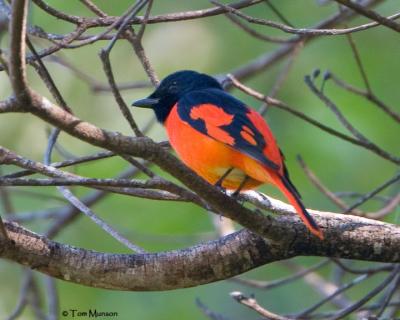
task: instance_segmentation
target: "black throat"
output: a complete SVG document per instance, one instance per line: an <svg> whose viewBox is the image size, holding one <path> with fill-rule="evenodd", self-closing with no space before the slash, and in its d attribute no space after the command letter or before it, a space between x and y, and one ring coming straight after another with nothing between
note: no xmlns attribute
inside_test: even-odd
<svg viewBox="0 0 400 320"><path fill-rule="evenodd" d="M172 109L177 102L178 104L178 100L177 98L169 97L163 97L165 98L161 99L159 103L154 107L154 111L157 119L160 123L164 124Z"/></svg>

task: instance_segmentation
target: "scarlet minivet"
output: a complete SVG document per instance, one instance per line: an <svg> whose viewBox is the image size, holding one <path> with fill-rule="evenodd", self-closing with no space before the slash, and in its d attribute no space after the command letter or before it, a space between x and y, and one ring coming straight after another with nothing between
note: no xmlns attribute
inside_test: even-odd
<svg viewBox="0 0 400 320"><path fill-rule="evenodd" d="M193 71L184 70L176 72L166 77L149 97L132 103L138 107L145 107L153 109L159 122L165 126L172 146L184 163L209 182L236 191L252 189L264 183L271 183L277 187L294 207L304 223L313 234L323 240L323 233L305 208L301 200L300 194L290 180L283 156L268 125L261 115L248 107L242 102L224 91L222 87L213 77Z"/></svg>

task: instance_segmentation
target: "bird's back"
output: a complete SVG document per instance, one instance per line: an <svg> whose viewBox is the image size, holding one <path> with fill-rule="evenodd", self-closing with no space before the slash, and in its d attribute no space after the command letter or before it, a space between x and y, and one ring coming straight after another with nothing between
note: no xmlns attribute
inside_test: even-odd
<svg viewBox="0 0 400 320"><path fill-rule="evenodd" d="M233 190L238 187L246 175L251 178L246 188L251 188L271 180L269 170L276 170L280 172L282 167L282 159L274 138L265 120L255 111L249 108L239 100L221 90L210 89L191 92L180 100L173 108L165 124L172 146L186 164L211 183L215 183L229 168L234 168L222 186Z"/></svg>

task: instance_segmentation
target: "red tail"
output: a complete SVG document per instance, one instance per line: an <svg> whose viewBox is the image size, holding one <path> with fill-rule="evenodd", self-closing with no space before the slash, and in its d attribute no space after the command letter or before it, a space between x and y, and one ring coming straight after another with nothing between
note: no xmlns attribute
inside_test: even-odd
<svg viewBox="0 0 400 320"><path fill-rule="evenodd" d="M274 175L274 180L275 184L285 196L295 209L297 213L310 231L312 233L322 240L324 238L323 234L321 230L314 220L309 214L303 204L297 191L291 183L286 177L282 176Z"/></svg>

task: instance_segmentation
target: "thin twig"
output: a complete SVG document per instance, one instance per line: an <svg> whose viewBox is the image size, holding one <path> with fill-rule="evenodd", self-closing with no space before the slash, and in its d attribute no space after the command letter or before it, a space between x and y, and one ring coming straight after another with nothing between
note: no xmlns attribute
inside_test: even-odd
<svg viewBox="0 0 400 320"><path fill-rule="evenodd" d="M226 17L241 29L253 37L260 40L273 43L285 43L296 42L299 40L294 38L287 39L276 37L271 36L263 34L251 28L246 24L242 22L242 20L235 15L227 12Z"/></svg>
<svg viewBox="0 0 400 320"><path fill-rule="evenodd" d="M102 151L100 152L92 155L84 156L74 159L70 159L59 162L55 162L50 164L50 166L57 168L61 168L66 167L82 164L93 161L107 158L116 156L114 152L108 151ZM15 178L22 177L34 174L36 172L29 170L24 170L2 176L0 176L0 179L7 178Z"/></svg>
<svg viewBox="0 0 400 320"><path fill-rule="evenodd" d="M372 150L377 154L390 161L397 164L400 164L400 158L393 155L384 150L374 143L369 140L352 125L341 112L337 106L319 89L315 85L311 77L307 75L305 78L305 82L310 89L335 115L342 125L355 137L365 146Z"/></svg>
<svg viewBox="0 0 400 320"><path fill-rule="evenodd" d="M282 316L279 315L271 312L260 306L255 298L251 298L244 295L240 292L239 291L235 291L230 293L230 296L234 299L239 303L244 305L249 308L255 311L259 314L267 319L276 320L289 320L290 318Z"/></svg>
<svg viewBox="0 0 400 320"><path fill-rule="evenodd" d="M296 46L294 46L292 53L291 53L287 62L280 72L279 75L276 80L269 93L269 97L274 98L278 93L282 86L286 80L292 68L294 62L300 53L302 48L303 48L303 42L300 41ZM265 115L268 109L268 104L264 102L263 104L258 111L261 115Z"/></svg>
<svg viewBox="0 0 400 320"><path fill-rule="evenodd" d="M103 67L113 93L114 97L121 112L129 124L136 136L143 136L143 134L138 127L128 107L122 97L117 87L112 70L111 64L109 58L109 51L105 51L103 48L100 53L101 60L103 63Z"/></svg>
<svg viewBox="0 0 400 320"><path fill-rule="evenodd" d="M318 295L322 297L322 296L327 297L338 290L338 286L333 283L333 282L326 279L317 272L316 271L307 273L302 280L313 289ZM342 307L348 306L350 301L344 297L340 295L333 298L330 302L339 308L344 308ZM300 272L306 269L300 265L295 263L290 260L282 262L287 267L289 267L292 272Z"/></svg>
<svg viewBox="0 0 400 320"><path fill-rule="evenodd" d="M347 83L340 79L334 74L331 73L330 76L334 83L343 88L349 91L365 98L387 114L388 115L394 119L395 121L400 122L400 113L397 112L392 108L387 105L382 101L374 94L367 91L362 90Z"/></svg>
<svg viewBox="0 0 400 320"><path fill-rule="evenodd" d="M358 67L364 83L366 90L370 96L371 94L372 96L372 91L366 72L362 62L361 57L354 40L352 34L346 34L346 38L347 38L351 48Z"/></svg>
<svg viewBox="0 0 400 320"><path fill-rule="evenodd" d="M65 48L74 49L91 44L98 41L98 40L102 39L106 36L113 30L117 27L119 27L124 20L130 15L130 11L126 12L128 13L123 14L120 18L116 20L101 33L95 35L80 41L80 42L72 44L68 44L62 46ZM120 34L119 30L117 33L113 35L113 39L119 38Z"/></svg>
<svg viewBox="0 0 400 320"><path fill-rule="evenodd" d="M337 2L341 4L350 8L358 13L375 21L378 23L398 32L400 32L400 24L397 23L393 21L388 17L388 18L384 17L369 9L355 2L353 2L349 0L334 0Z"/></svg>
<svg viewBox="0 0 400 320"><path fill-rule="evenodd" d="M160 177L156 176L147 181L127 179L96 179L83 177L67 172L62 171L54 168L22 157L0 146L0 163L7 164L13 164L23 168L31 170L57 179L35 179L13 178L0 178L0 185L5 186L17 185L34 186L55 186L78 185L90 186L96 188L101 188L113 192L120 192L123 190L115 189L115 187L154 188L169 191L180 195L188 200L198 204L203 207L208 207L204 201L192 192L171 182Z"/></svg>
<svg viewBox="0 0 400 320"><path fill-rule="evenodd" d="M148 17L148 24L159 23L181 21L196 19L218 15L226 13L226 10L219 8L210 8L206 9L203 9L191 11L166 14ZM35 4L39 6L44 11L53 16L71 23L78 24L82 22L82 17L78 16L70 15L55 9L47 4L42 0L34 0ZM85 23L91 28L111 25L118 17L108 17L105 19L89 18L85 18ZM255 5L261 2L263 0L242 0L230 4L231 7L239 9ZM129 23L129 25L134 24L141 24L144 19L138 16L132 19Z"/></svg>
<svg viewBox="0 0 400 320"><path fill-rule="evenodd" d="M333 311L331 311L318 313L314 313L312 316L308 316L304 318L306 319L328 319L333 316L337 314L337 310ZM369 305L363 306L361 306L357 311L361 313L362 312L366 311L370 312L378 309L382 306L381 305L380 303L374 303ZM390 302L389 305L391 307L399 307L400 305L400 301ZM362 318L362 320L366 319ZM363 316L363 314L360 315Z"/></svg>
<svg viewBox="0 0 400 320"><path fill-rule="evenodd" d="M382 208L374 212L367 213L365 216L372 219L381 219L383 218L390 213L393 212L400 203L400 192L395 196Z"/></svg>
<svg viewBox="0 0 400 320"><path fill-rule="evenodd" d="M136 168L138 168L138 169L149 177L152 178L157 178L156 174L151 170L144 164L132 157L127 155L121 155L122 159L123 158Z"/></svg>
<svg viewBox="0 0 400 320"><path fill-rule="evenodd" d="M153 3L153 0L148 0L147 3L147 5L145 13L143 17L143 22L142 20L141 26L138 33L137 34L137 40L140 41L142 40L146 27L151 11Z"/></svg>
<svg viewBox="0 0 400 320"><path fill-rule="evenodd" d="M56 210L56 214L60 216L48 229L45 233L46 237L52 238L56 236L59 232L69 224L73 222L79 215L80 211L72 205ZM81 202L89 207L99 202L105 198L109 193L105 190L96 190L86 196L82 198ZM128 178L136 175L140 171L135 168L130 167L130 168L120 174L117 178Z"/></svg>
<svg viewBox="0 0 400 320"><path fill-rule="evenodd" d="M1 203L3 208L3 212L4 212L7 214L13 214L15 213L15 209L12 203L10 195L7 189L5 188L0 188L0 195Z"/></svg>
<svg viewBox="0 0 400 320"><path fill-rule="evenodd" d="M348 283L337 289L335 292L319 301L319 302L308 308L300 313L296 315L296 318L302 318L316 310L324 304L330 301L336 296L356 285L365 280L371 276L370 274L364 274L354 279Z"/></svg>
<svg viewBox="0 0 400 320"><path fill-rule="evenodd" d="M115 239L133 251L139 253L144 253L147 251L142 248L134 244L129 240L123 236L116 230L99 217L88 207L75 196L71 192L68 188L60 187L62 193L69 201L72 204L89 218L102 229L109 234Z"/></svg>
<svg viewBox="0 0 400 320"><path fill-rule="evenodd" d="M47 276L46 276L44 280L46 285L46 289L48 304L48 315L46 319L47 320L55 320L59 319L59 315L60 311L58 291L57 292L56 282L54 278Z"/></svg>
<svg viewBox="0 0 400 320"><path fill-rule="evenodd" d="M387 278L376 287L370 291L361 299L354 303L348 307L337 312L334 316L330 317L330 320L335 320L342 319L351 313L359 308L366 303L385 288L389 285L398 274L400 270L400 267L396 267L390 274Z"/></svg>
<svg viewBox="0 0 400 320"><path fill-rule="evenodd" d="M124 101L117 87L111 65L110 58L110 53L119 35L125 32L127 38L132 44L139 58L153 83L153 84L157 84L158 80L153 69L148 61L147 57L145 56L143 48L140 43L140 37L136 36L133 30L132 31L124 30L127 24L143 7L149 1L145 0L143 1L139 1L129 9L125 15L123 20L118 29L116 34L107 47L102 49L100 52L100 57L102 61L104 70L116 101L123 115L130 125L136 136L143 136L143 133L139 129L128 107ZM151 7L151 3L150 5L147 7ZM142 28L144 30L143 25Z"/></svg>
<svg viewBox="0 0 400 320"><path fill-rule="evenodd" d="M18 301L16 306L10 315L5 318L7 320L13 320L18 319L21 314L27 305L28 303L29 288L30 288L32 282L33 272L29 269L24 269L19 295Z"/></svg>
<svg viewBox="0 0 400 320"><path fill-rule="evenodd" d="M97 15L105 17L107 15L98 7L91 1L89 0L80 0L84 5Z"/></svg>
<svg viewBox="0 0 400 320"><path fill-rule="evenodd" d="M38 54L29 38L27 37L26 39L27 45L29 49L35 57L38 64L39 65L37 69L40 76L50 92L57 102L62 108L70 113L73 113L72 110L67 104L65 100L62 96L61 93L58 88L41 58Z"/></svg>
<svg viewBox="0 0 400 320"><path fill-rule="evenodd" d="M335 193L338 197L345 198L358 198L363 196L365 194L358 192L353 192L355 191L349 192L344 191L340 192L335 192ZM387 196L380 195L376 195L371 198L371 199L376 201L386 203L391 200L391 198Z"/></svg>
<svg viewBox="0 0 400 320"><path fill-rule="evenodd" d="M280 20L286 24L291 27L294 27L292 23L290 23L288 19L272 4L270 0L264 0L264 1L267 5L277 16Z"/></svg>
<svg viewBox="0 0 400 320"><path fill-rule="evenodd" d="M396 182L400 180L400 173L398 173L398 174L391 178L375 189L370 192L366 194L351 206L347 208L344 212L345 214L350 212L364 203L389 186Z"/></svg>
<svg viewBox="0 0 400 320"><path fill-rule="evenodd" d="M309 179L317 188L319 190L329 199L336 205L341 209L347 209L348 205L325 186L315 174L306 164L300 155L298 155L297 159L301 167L304 171ZM353 210L353 211L349 213L359 215L364 215L363 211L357 210Z"/></svg>
<svg viewBox="0 0 400 320"><path fill-rule="evenodd" d="M42 300L40 291L36 280L33 276L29 290L30 289L29 303L32 308L35 318L39 320L48 320L43 310L44 306Z"/></svg>
<svg viewBox="0 0 400 320"><path fill-rule="evenodd" d="M317 88L311 76L307 75L304 79L306 84L317 97L331 110L346 129L355 137L359 140L365 143L370 143L370 141L356 129L354 127L345 117L341 112L337 106L324 94L322 90Z"/></svg>
<svg viewBox="0 0 400 320"><path fill-rule="evenodd" d="M143 67L151 81L155 87L159 82L158 78L146 55L143 47L141 43L141 39L138 37L133 29L126 29L125 32L125 36L126 38L132 46ZM107 47L101 51L101 55L108 55L113 47L118 35L123 31L130 21L137 13L149 0L138 0L136 4L127 12L130 12L127 17L122 23L118 30L116 35L111 41ZM144 28L145 24L142 24L142 28Z"/></svg>
<svg viewBox="0 0 400 320"><path fill-rule="evenodd" d="M146 5L147 1L148 0L137 0L135 4L130 7L122 17L120 20L122 22L118 25L118 29L117 32L106 48L104 50L108 52L108 53L111 51L117 40L119 35L121 34L128 25L129 21L134 17L135 17L140 10Z"/></svg>
<svg viewBox="0 0 400 320"><path fill-rule="evenodd" d="M54 171L52 179L31 179L19 178L9 179L5 178L0 180L0 186L39 186L43 187L54 186L76 186L99 187L103 186L114 187L146 188L154 188L165 189L169 188L171 182L162 179L158 177L144 181L145 180L121 179L116 179L112 178L108 179L88 178L71 174L67 174L71 176L62 177L62 174L58 171ZM62 178L56 178L58 174ZM49 174L47 171L45 174Z"/></svg>
<svg viewBox="0 0 400 320"><path fill-rule="evenodd" d="M84 72L79 68L74 65L64 58L54 55L48 56L45 60L59 64L74 73L78 77L82 80L89 85L90 89L94 92L109 92L113 90L108 83L101 83L95 78L88 74ZM134 81L132 82L120 83L115 85L119 91L137 89L150 88L154 88L150 81ZM110 38L106 40L111 40L113 37Z"/></svg>
<svg viewBox="0 0 400 320"><path fill-rule="evenodd" d="M302 35L320 35L333 36L340 35L362 31L366 30L373 27L380 25L380 22L374 22L362 25L355 27L343 29L323 29L301 28L294 28L287 25L269 20L257 18L247 15L238 10L214 0L209 0L214 4L220 7L225 9L231 13L236 15L241 18L242 18L251 23L262 25L275 28L287 33ZM397 26L398 24L392 20L396 19L400 17L400 12L386 18L381 17L393 23Z"/></svg>
<svg viewBox="0 0 400 320"><path fill-rule="evenodd" d="M329 263L329 260L324 260L308 268L305 268L287 277L270 281L261 281L249 279L245 279L237 277L231 279L231 281L235 282L252 287L260 289L268 290L284 285L291 283L296 280L300 279L310 272L313 272L325 266Z"/></svg>
<svg viewBox="0 0 400 320"><path fill-rule="evenodd" d="M211 310L198 298L196 298L195 302L198 308L202 311L204 315L213 320L232 320L230 319L224 315L217 313Z"/></svg>
<svg viewBox="0 0 400 320"><path fill-rule="evenodd" d="M388 290L383 299L383 301L381 307L376 314L376 317L379 319L383 314L385 310L389 304L395 293L399 288L400 284L400 274L397 274L396 278L397 277L390 286Z"/></svg>
<svg viewBox="0 0 400 320"><path fill-rule="evenodd" d="M372 274L380 272L385 272L392 271L394 267L392 266L394 265L385 264L375 267L365 268L361 269L357 269L349 266L343 263L340 259L332 258L331 257L331 261L332 261L339 267L345 271L349 273L356 274Z"/></svg>

